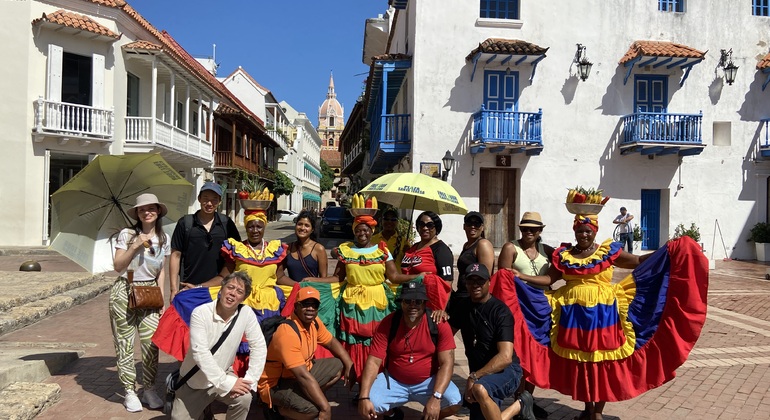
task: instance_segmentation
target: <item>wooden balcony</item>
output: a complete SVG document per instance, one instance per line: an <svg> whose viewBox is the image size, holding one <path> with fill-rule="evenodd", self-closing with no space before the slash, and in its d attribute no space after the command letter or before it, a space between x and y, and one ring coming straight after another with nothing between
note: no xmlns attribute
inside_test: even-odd
<svg viewBox="0 0 770 420"><path fill-rule="evenodd" d="M705 147L702 141L702 112L695 114L676 114L664 112L639 112L622 117L622 138L620 146L621 154L640 153L644 155L660 155L677 154L681 156L695 155L700 154Z"/></svg>
<svg viewBox="0 0 770 420"><path fill-rule="evenodd" d="M539 155L543 149L542 136L542 108L537 113L512 111L496 111L486 110L483 105L481 110L473 114L473 133L470 148L472 154L480 153L487 149L493 153L508 151L514 153L524 153L529 156Z"/></svg>
<svg viewBox="0 0 770 420"><path fill-rule="evenodd" d="M410 114L383 114L379 118L373 119L371 127L370 160L371 167L370 172L374 174L383 173L391 166L395 164L409 152L411 148L411 135L409 130Z"/></svg>
<svg viewBox="0 0 770 420"><path fill-rule="evenodd" d="M770 157L770 119L762 119L761 122L761 132L759 142L759 147L760 155L764 158Z"/></svg>
<svg viewBox="0 0 770 420"><path fill-rule="evenodd" d="M263 179L269 181L275 181L275 171L271 168L262 165L244 156L237 154L232 151L214 151L214 167L222 169L239 169L248 172L249 174L258 176Z"/></svg>

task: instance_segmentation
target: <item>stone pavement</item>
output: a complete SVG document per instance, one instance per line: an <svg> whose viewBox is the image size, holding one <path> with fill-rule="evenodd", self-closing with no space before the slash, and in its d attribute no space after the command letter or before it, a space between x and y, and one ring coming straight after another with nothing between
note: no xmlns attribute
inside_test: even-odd
<svg viewBox="0 0 770 420"><path fill-rule="evenodd" d="M767 419L770 412L770 325L770 281L763 280L767 266L755 262L733 261L718 261L710 276L709 304L707 321L700 339L686 364L679 369L675 380L630 401L608 404L605 410L605 419L648 419L671 418L728 419ZM81 352L81 357L44 382L61 386L61 400L36 418L43 419L144 419L164 418L160 411L146 409L140 413L127 413L123 407L114 362L114 351L107 312L107 294L102 294L96 298L20 330L0 336L0 353L13 346L61 348ZM583 405L553 391L536 390L536 401L550 413L549 419L569 419L578 414ZM349 404L352 394L339 385L328 393L334 405L332 418L358 418L355 407ZM459 338L455 379L460 386L468 372ZM171 357L161 354L158 383L177 365ZM407 418L419 418L419 405L408 405ZM224 406L215 406L216 419L225 419ZM248 418L257 420L263 416L256 408ZM618 269L615 277L621 277L629 271ZM291 234L291 229L284 229L282 233Z"/></svg>

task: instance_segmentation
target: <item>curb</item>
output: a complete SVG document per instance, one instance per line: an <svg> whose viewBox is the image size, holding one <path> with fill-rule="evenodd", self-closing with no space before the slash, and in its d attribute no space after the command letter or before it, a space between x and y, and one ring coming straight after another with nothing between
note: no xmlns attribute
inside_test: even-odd
<svg viewBox="0 0 770 420"><path fill-rule="evenodd" d="M45 410L59 401L61 394L61 387L57 384L38 383L19 382L10 385L0 392L0 418L5 419L23 420L32 419Z"/></svg>
<svg viewBox="0 0 770 420"><path fill-rule="evenodd" d="M23 256L27 255L34 256L50 256L61 255L56 251L48 248L36 247L11 247L0 249L0 256Z"/></svg>

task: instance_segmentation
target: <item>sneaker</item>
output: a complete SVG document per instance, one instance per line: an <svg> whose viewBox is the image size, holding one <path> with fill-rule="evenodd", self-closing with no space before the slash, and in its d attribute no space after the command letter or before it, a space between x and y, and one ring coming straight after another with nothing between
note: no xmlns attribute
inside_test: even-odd
<svg viewBox="0 0 770 420"><path fill-rule="evenodd" d="M519 415L522 419L529 420L536 420L534 415L533 410L534 401L532 395L526 390L522 392L519 398L520 406L520 411Z"/></svg>
<svg viewBox="0 0 770 420"><path fill-rule="evenodd" d="M405 415L404 411L401 408L397 407L392 409L392 414L388 416L387 415L383 417L384 419L391 420L403 420Z"/></svg>
<svg viewBox="0 0 770 420"><path fill-rule="evenodd" d="M140 412L143 410L142 405L138 397L135 392L136 391L131 390L127 390L123 404L128 412Z"/></svg>
<svg viewBox="0 0 770 420"><path fill-rule="evenodd" d="M537 404L533 402L533 406L532 407L534 416L538 419L547 419L548 417L548 412Z"/></svg>
<svg viewBox="0 0 770 420"><path fill-rule="evenodd" d="M151 409L155 409L162 408L165 403L163 399L161 399L155 389L149 388L151 389L146 389L143 393L141 401L145 404Z"/></svg>

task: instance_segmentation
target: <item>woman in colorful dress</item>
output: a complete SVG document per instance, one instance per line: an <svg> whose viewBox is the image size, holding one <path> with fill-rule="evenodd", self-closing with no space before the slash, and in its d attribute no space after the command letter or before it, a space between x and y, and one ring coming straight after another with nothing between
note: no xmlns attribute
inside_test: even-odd
<svg viewBox="0 0 770 420"><path fill-rule="evenodd" d="M340 325L338 337L352 358L358 381L363 371L363 367L368 356L372 337L382 319L395 309L393 292L384 281L386 276L392 281L400 284L421 277L417 275L406 275L398 273L392 256L384 242L372 243L373 228L378 224L372 216L357 216L353 221L354 241L342 243L333 253L338 260L334 275L340 282L344 282L340 305Z"/></svg>
<svg viewBox="0 0 770 420"><path fill-rule="evenodd" d="M425 284L429 299L427 306L433 310L445 310L454 277L453 269L454 260L451 250L437 235L441 232L443 226L440 217L432 211L426 211L419 215L415 224L420 240L405 252L401 265L401 273L409 275L424 274L423 283Z"/></svg>
<svg viewBox="0 0 770 420"><path fill-rule="evenodd" d="M515 337L514 346L528 380L539 387L554 389L585 403L585 410L576 418L580 420L601 420L605 402L630 399L673 378L676 369L684 362L698 337L705 321L708 274L708 263L698 245L688 237L671 240L655 253L639 256L623 252L621 244L609 239L600 244L595 243L598 226L597 215L575 215L573 226L576 244L563 244L555 250L547 276L531 276L512 270L499 270L493 287L495 296L501 296L511 308L515 319ZM612 285L613 266L636 270L619 283ZM545 291L526 284L520 280L545 286L560 279L566 280L566 285L553 291Z"/></svg>
<svg viewBox="0 0 770 420"><path fill-rule="evenodd" d="M168 263L170 252L170 242L162 227L162 217L167 214L167 207L159 202L155 194L142 194L137 197L136 205L127 211L128 216L137 221L134 225L119 232L115 245L114 270L120 274L110 291L109 310L114 342L117 356L117 369L119 378L125 390L124 405L128 412L141 412L143 402L153 409L161 408L164 403L155 388L155 384L158 365L159 349L151 340L157 328L162 309L129 309L128 299L129 287L127 281L127 270L133 270L133 281L142 286L159 286L162 294L165 292L166 277L164 266ZM141 402L136 393L136 371L134 361L134 342L138 332L141 348L143 392Z"/></svg>

